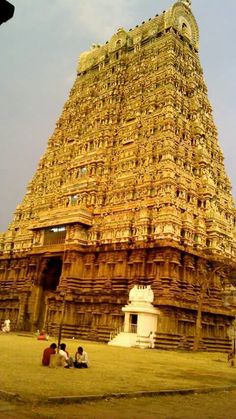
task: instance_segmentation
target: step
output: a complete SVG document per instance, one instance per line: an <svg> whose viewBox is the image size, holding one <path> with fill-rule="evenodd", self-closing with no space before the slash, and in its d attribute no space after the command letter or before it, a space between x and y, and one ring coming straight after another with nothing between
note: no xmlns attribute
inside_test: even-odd
<svg viewBox="0 0 236 419"><path fill-rule="evenodd" d="M134 347L136 344L137 339L137 335L136 333L132 333L120 332L115 338L108 342L108 345L114 346L129 347Z"/></svg>

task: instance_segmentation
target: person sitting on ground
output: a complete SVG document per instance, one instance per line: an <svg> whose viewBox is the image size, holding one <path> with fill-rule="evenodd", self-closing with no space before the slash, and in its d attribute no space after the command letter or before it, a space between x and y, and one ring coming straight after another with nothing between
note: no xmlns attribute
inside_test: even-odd
<svg viewBox="0 0 236 419"><path fill-rule="evenodd" d="M48 336L45 331L46 330L41 330L38 335L37 338L37 340L45 340L47 341L48 340Z"/></svg>
<svg viewBox="0 0 236 419"><path fill-rule="evenodd" d="M52 343L49 348L44 349L43 353L42 364L42 365L47 366L49 366L50 362L50 359L51 355L56 354L56 350L57 346L56 343Z"/></svg>
<svg viewBox="0 0 236 419"><path fill-rule="evenodd" d="M2 331L6 333L9 333L10 331L10 319L6 319L3 324Z"/></svg>
<svg viewBox="0 0 236 419"><path fill-rule="evenodd" d="M82 347L78 347L78 349L76 353L75 354L75 358L74 367L77 368L88 368L88 356L86 352L84 351Z"/></svg>
<svg viewBox="0 0 236 419"><path fill-rule="evenodd" d="M73 366L73 360L69 355L68 351L66 351L66 345L65 343L61 343L59 349L60 347L59 351L59 355L63 356L65 361L65 368L71 368L69 367Z"/></svg>
<svg viewBox="0 0 236 419"><path fill-rule="evenodd" d="M234 367L235 365L235 355L233 351L232 350L229 354L228 352L228 361L230 364L230 366Z"/></svg>

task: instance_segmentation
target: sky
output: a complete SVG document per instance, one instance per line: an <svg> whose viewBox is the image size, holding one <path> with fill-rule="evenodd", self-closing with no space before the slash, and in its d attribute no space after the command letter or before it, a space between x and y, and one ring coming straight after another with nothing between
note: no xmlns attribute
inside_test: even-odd
<svg viewBox="0 0 236 419"><path fill-rule="evenodd" d="M0 50L1 54L0 75L0 231L5 231L12 217L16 207L22 200L25 194L27 185L33 176L40 158L46 149L48 140L52 133L76 76L76 68L80 53L89 49L93 43L105 43L119 27L132 28L167 9L173 4L174 0L7 0L16 6L14 18L0 26ZM231 180L234 196L236 196L236 176L235 147L236 125L236 61L235 34L236 0L192 0L192 10L200 29L200 58L208 88L209 98L213 108L214 119L219 133L219 141L224 154L226 171Z"/></svg>

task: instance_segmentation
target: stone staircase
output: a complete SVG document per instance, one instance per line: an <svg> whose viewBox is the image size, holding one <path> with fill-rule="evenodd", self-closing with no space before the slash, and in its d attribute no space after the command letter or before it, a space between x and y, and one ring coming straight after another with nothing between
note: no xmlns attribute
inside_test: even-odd
<svg viewBox="0 0 236 419"><path fill-rule="evenodd" d="M108 343L108 345L114 346L129 347L135 347L137 342L137 333L135 333L121 332L111 340Z"/></svg>
<svg viewBox="0 0 236 419"><path fill-rule="evenodd" d="M217 338L219 339L209 338L203 338L203 342L206 347L208 352L223 352L227 353L231 351L232 349L232 343L230 339L223 339Z"/></svg>
<svg viewBox="0 0 236 419"><path fill-rule="evenodd" d="M193 348L193 344L194 340L193 336L187 336L185 337L181 335L177 334L173 334L157 333L155 339L155 349L172 350L187 350L191 351ZM200 351L215 352L230 352L232 345L230 339L212 338L202 338L200 342L199 349Z"/></svg>
<svg viewBox="0 0 236 419"><path fill-rule="evenodd" d="M180 335L176 334L156 333L155 340L155 348L158 349L169 350L173 350L178 349L180 340Z"/></svg>
<svg viewBox="0 0 236 419"><path fill-rule="evenodd" d="M69 325L67 324L62 326L62 337L67 338L73 338L78 339L95 341L104 342L108 342L110 337L110 328L106 327L102 327L98 329L90 329L87 325L81 326ZM48 328L48 334L51 336L58 336L59 328L57 324L51 324Z"/></svg>
<svg viewBox="0 0 236 419"><path fill-rule="evenodd" d="M137 336L136 344L135 346L141 349L145 349L150 348L150 340L149 336Z"/></svg>
<svg viewBox="0 0 236 419"><path fill-rule="evenodd" d="M131 333L121 332L117 334L113 331L112 334L110 328L104 327L97 329L91 329L87 326L76 326L66 324L68 325L63 325L62 333L62 337L69 338L74 337L78 339L89 340L103 342L108 342L109 345L129 347L149 348L149 341L148 337L138 336L137 333ZM179 334L156 333L154 338L155 344L155 349L170 350L182 350L191 351L193 347L193 336L183 336ZM216 352L222 352L227 353L232 350L232 344L230 339L212 338L203 338L200 343L199 350L201 351ZM57 324L51 324L47 331L50 336L58 336L58 330L59 328Z"/></svg>

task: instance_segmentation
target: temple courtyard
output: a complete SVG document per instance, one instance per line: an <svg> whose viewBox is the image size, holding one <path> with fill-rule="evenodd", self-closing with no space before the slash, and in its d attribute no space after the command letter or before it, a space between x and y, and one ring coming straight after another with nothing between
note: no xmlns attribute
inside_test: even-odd
<svg viewBox="0 0 236 419"><path fill-rule="evenodd" d="M43 417L54 418L63 412L63 417L74 418L98 418L102 417L125 418L198 418L223 418L227 411L227 418L234 418L236 414L236 368L230 367L227 361L227 354L199 352L195 353L187 352L162 351L158 350L114 347L99 343L70 339L63 340L67 345L68 350L73 357L78 346L82 345L89 355L90 366L87 370L69 369L60 368L56 369L41 366L41 358L43 350L57 339L50 338L49 342L37 341L36 336L30 335L5 334L1 333L0 338L2 356L0 380L0 418ZM168 394L168 390L176 390L176 393ZM183 391L194 389L200 391L188 392ZM182 394L178 394L177 390L183 390Z"/></svg>

